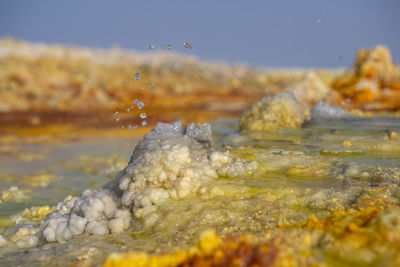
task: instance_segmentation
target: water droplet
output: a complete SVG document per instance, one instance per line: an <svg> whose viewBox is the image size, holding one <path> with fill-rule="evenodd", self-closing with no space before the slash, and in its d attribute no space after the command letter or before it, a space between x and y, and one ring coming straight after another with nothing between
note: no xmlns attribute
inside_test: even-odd
<svg viewBox="0 0 400 267"><path fill-rule="evenodd" d="M143 119L147 118L147 114L145 113L143 113L138 116Z"/></svg>
<svg viewBox="0 0 400 267"><path fill-rule="evenodd" d="M134 125L134 127L132 128L137 129L138 127L138 125Z"/></svg>
<svg viewBox="0 0 400 267"><path fill-rule="evenodd" d="M143 102L142 102L137 99L136 99L132 102L137 105L138 109L141 109L145 106Z"/></svg>
<svg viewBox="0 0 400 267"><path fill-rule="evenodd" d="M118 115L119 112L117 111L116 110L114 114L117 115Z"/></svg>
<svg viewBox="0 0 400 267"><path fill-rule="evenodd" d="M130 108L127 108L126 111L129 112L130 112Z"/></svg>
<svg viewBox="0 0 400 267"><path fill-rule="evenodd" d="M131 104L130 109L133 109L135 107L132 105Z"/></svg>
<svg viewBox="0 0 400 267"><path fill-rule="evenodd" d="M147 126L147 122L146 121L142 121L141 125L143 126Z"/></svg>
<svg viewBox="0 0 400 267"><path fill-rule="evenodd" d="M130 125L128 125L128 129L132 129L132 126Z"/></svg>
<svg viewBox="0 0 400 267"><path fill-rule="evenodd" d="M185 48L192 49L192 43L188 42L184 42L183 45Z"/></svg>
<svg viewBox="0 0 400 267"><path fill-rule="evenodd" d="M126 126L122 125L121 128L124 129L125 127Z"/></svg>
<svg viewBox="0 0 400 267"><path fill-rule="evenodd" d="M120 119L118 116L116 119L117 122L121 120Z"/></svg>
<svg viewBox="0 0 400 267"><path fill-rule="evenodd" d="M149 44L148 47L148 48L152 50L156 47L153 45Z"/></svg>
<svg viewBox="0 0 400 267"><path fill-rule="evenodd" d="M153 83L150 83L149 86L149 88L153 88Z"/></svg>
<svg viewBox="0 0 400 267"><path fill-rule="evenodd" d="M139 73L135 73L135 79L138 80L139 80L139 76L140 74Z"/></svg>

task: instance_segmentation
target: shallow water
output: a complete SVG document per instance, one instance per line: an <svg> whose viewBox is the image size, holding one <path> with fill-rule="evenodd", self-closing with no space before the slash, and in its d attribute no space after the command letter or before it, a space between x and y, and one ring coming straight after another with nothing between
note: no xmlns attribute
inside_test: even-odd
<svg viewBox="0 0 400 267"><path fill-rule="evenodd" d="M208 195L178 201L168 200L160 206L163 216L161 223L148 230L138 220L127 232L117 235L76 237L64 244L47 244L41 247L26 249L10 249L0 248L0 263L14 266L25 264L36 266L52 264L61 266L95 257L94 263L99 263L112 251L138 250L152 252L187 246L200 231L207 228L215 228L221 235L244 232L261 233L282 223L302 220L312 213L322 216L328 215L334 210L348 207L360 190L371 186L368 181L377 166L400 167L400 137L389 139L388 131L400 132L400 118L373 117L328 121L324 123L310 123L299 129L284 129L273 133L261 132L237 132L238 119L223 119L212 122L215 150L230 151L231 156L257 161L258 167L253 173L243 176L230 175L211 182ZM4 191L14 186L32 191L24 193L27 198L17 201L11 200L0 204L0 218L3 230L17 219L22 223L32 221L14 216L30 206L54 205L69 195L75 195L87 188L97 188L109 181L121 169L126 166L138 137L118 138L98 139L88 141L41 145L17 144L10 148L18 153L10 153L10 149L0 150L0 190ZM41 155L35 159L20 155ZM351 145L344 145L344 139L350 141Z"/></svg>
<svg viewBox="0 0 400 267"><path fill-rule="evenodd" d="M101 186L114 177L115 174L127 164L135 145L140 137L134 136L132 137L119 137L103 140L98 138L93 140L52 144L19 144L13 145L13 148L18 151L14 154L6 153L0 153L0 191L6 190L12 186L17 186L22 189L28 188L33 191L24 194L29 197L18 202L12 201L1 203L0 216L2 218L15 214L27 207L43 205L54 205L63 200L68 194L76 195L86 188L96 188ZM39 159L31 159L25 160L22 156L25 154L31 154L40 155Z"/></svg>

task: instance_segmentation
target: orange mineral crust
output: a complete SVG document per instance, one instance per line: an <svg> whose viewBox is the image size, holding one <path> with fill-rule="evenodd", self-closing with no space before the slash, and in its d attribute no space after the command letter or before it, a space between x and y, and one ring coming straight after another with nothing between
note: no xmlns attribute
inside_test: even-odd
<svg viewBox="0 0 400 267"><path fill-rule="evenodd" d="M280 241L278 240L267 240L250 235L241 235L224 238L217 236L214 231L210 230L203 232L197 242L193 246L186 250L178 250L170 254L154 255L150 255L143 253L130 252L123 254L111 254L104 264L104 267L123 266L199 266L268 266L275 265L279 263L289 263L290 259L278 259L279 249L277 245Z"/></svg>
<svg viewBox="0 0 400 267"><path fill-rule="evenodd" d="M400 109L400 73L399 68L392 60L390 52L386 46L379 45L371 49L360 49L357 53L353 68L348 71L343 75L334 80L331 87L336 90L341 94L342 98L340 99L347 108L379 111L386 110L396 110Z"/></svg>

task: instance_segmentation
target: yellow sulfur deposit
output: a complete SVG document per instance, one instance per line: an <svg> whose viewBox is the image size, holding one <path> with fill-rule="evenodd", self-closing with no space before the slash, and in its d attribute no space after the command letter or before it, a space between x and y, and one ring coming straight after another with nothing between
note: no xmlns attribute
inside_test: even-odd
<svg viewBox="0 0 400 267"><path fill-rule="evenodd" d="M37 220L43 219L47 214L54 210L54 206L52 209L50 206L46 205L44 206L34 206L30 208L27 208L23 211L22 216L27 218L31 218Z"/></svg>
<svg viewBox="0 0 400 267"><path fill-rule="evenodd" d="M111 254L104 263L103 267L128 267L132 266L143 267L157 266L162 267L177 266L186 262L190 259L200 257L206 257L214 253L216 248L221 245L222 239L212 230L206 230L200 234L198 241L193 246L186 250L177 250L173 253L158 255L149 255L145 253L130 252L118 254Z"/></svg>
<svg viewBox="0 0 400 267"><path fill-rule="evenodd" d="M347 147L346 148L351 146L351 142L349 140L345 139L345 141L344 139L342 143L343 147Z"/></svg>
<svg viewBox="0 0 400 267"><path fill-rule="evenodd" d="M398 244L400 237L400 229L397 217L400 213L399 207L390 207L382 210L371 206L363 208L343 210L339 209L331 216L321 219L312 214L307 220L293 224L288 224L282 228L269 231L262 238L246 234L227 237L220 237L210 230L201 233L199 240L186 250L177 250L171 253L163 253L156 255L137 252L130 252L110 255L104 263L103 267L126 266L222 266L264 266L268 265L279 266L334 266L338 264L361 265L359 266L374 265L380 262L394 263L396 267L400 260L400 248ZM315 258L316 255L323 255L327 263L324 263Z"/></svg>
<svg viewBox="0 0 400 267"><path fill-rule="evenodd" d="M0 203L13 200L17 201L21 201L24 199L29 198L23 193L30 192L30 190L28 189L18 189L18 187L14 186L13 186L9 189L2 192L1 193L0 199Z"/></svg>

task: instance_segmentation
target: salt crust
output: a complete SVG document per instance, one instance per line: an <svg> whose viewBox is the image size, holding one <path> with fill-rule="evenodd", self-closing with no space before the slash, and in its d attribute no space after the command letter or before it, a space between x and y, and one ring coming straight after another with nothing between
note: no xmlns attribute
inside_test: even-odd
<svg viewBox="0 0 400 267"><path fill-rule="evenodd" d="M177 200L207 193L207 183L211 180L216 179L220 176L234 176L248 173L257 167L255 162L247 163L245 159L231 157L228 152L213 151L213 145L211 128L208 123L200 124L192 123L185 127L179 120L169 124L160 122L155 128L145 135L136 147L127 166L109 183L98 189L87 189L79 197L68 197L57 205L54 211L47 215L39 224L16 227L5 232L4 236L0 236L0 245L5 245L9 240L19 247L30 247L39 245L46 242L64 242L75 236L85 233L100 235L123 232L136 220L142 220L143 226L148 228L154 226L161 217L157 212L159 204L168 199Z"/></svg>
<svg viewBox="0 0 400 267"><path fill-rule="evenodd" d="M298 101L295 96L291 91L284 92L268 95L256 102L245 111L241 117L240 122L240 130L267 131L274 131L280 128L299 128L309 117L309 111L305 104Z"/></svg>

